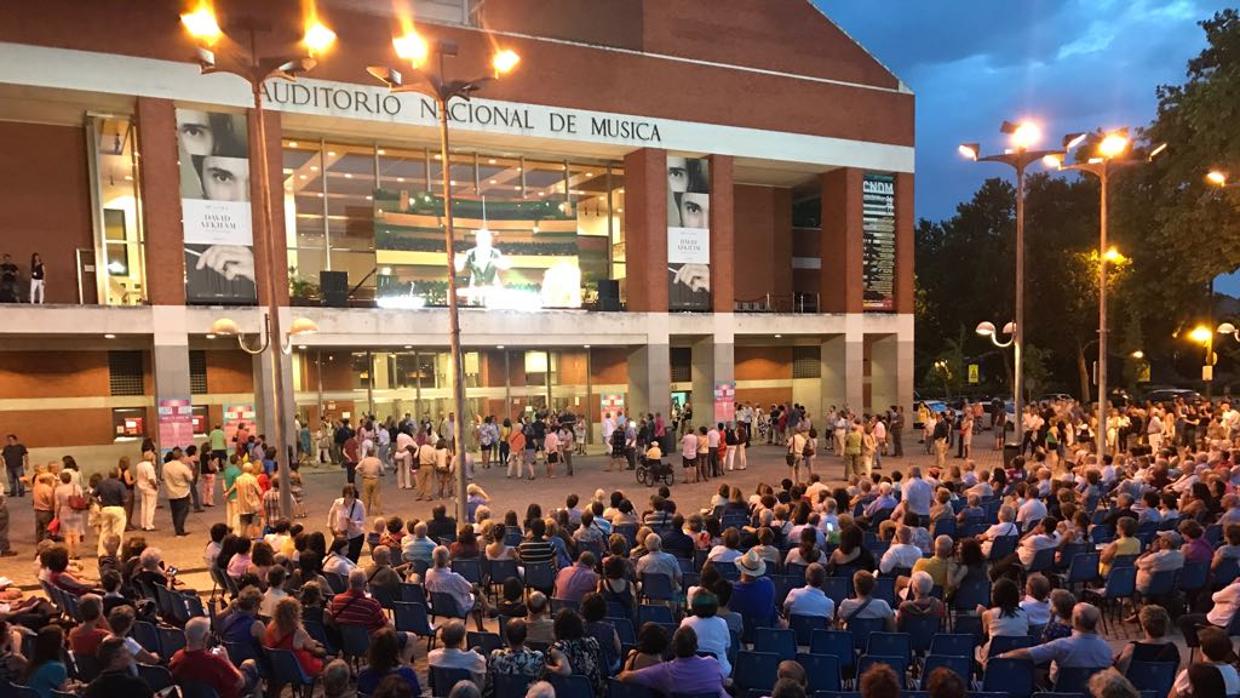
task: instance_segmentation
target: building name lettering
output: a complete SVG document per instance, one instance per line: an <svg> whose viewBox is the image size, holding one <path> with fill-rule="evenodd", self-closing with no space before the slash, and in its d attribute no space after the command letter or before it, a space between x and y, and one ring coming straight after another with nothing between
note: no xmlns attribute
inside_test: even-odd
<svg viewBox="0 0 1240 698"><path fill-rule="evenodd" d="M485 103L477 101L453 100L447 110L447 119L452 123L517 130L535 135L546 134L584 135L589 137L643 143L663 143L662 135L658 124L650 121L601 115L582 115L571 111ZM403 117L424 123L437 121L438 117L437 105L431 97L417 96L415 105L397 95L373 88L344 89L336 87L272 81L263 84L263 98L271 104L339 115L376 116L399 120Z"/></svg>
<svg viewBox="0 0 1240 698"><path fill-rule="evenodd" d="M891 196L895 196L894 182L890 181L876 180L867 179L863 181L863 193L868 194L878 194Z"/></svg>

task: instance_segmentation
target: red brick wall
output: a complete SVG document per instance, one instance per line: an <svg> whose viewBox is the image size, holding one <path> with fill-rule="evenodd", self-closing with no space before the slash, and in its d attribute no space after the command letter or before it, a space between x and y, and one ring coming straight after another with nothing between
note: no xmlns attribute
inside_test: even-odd
<svg viewBox="0 0 1240 698"><path fill-rule="evenodd" d="M244 352L234 350L224 351L207 350L205 354L207 366L207 385L209 393L246 393L254 390L252 357Z"/></svg>
<svg viewBox="0 0 1240 698"><path fill-rule="evenodd" d="M0 353L0 398L40 398L105 396L109 394L109 375L107 351L66 351L62 352L6 351Z"/></svg>
<svg viewBox="0 0 1240 698"><path fill-rule="evenodd" d="M734 376L737 381L791 379L792 375L792 347L764 346L735 346L734 351Z"/></svg>

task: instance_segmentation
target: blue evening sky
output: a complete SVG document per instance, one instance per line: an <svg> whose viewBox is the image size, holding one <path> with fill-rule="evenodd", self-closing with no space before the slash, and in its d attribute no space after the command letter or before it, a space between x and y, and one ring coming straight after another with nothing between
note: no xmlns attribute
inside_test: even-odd
<svg viewBox="0 0 1240 698"><path fill-rule="evenodd" d="M1215 0L1032 0L813 0L820 9L901 78L917 95L916 215L937 220L953 214L956 204L969 198L984 178L1009 174L1002 166L966 162L955 153L960 142L979 141L985 154L1003 148L1004 141L997 128L1004 119L1031 117L1043 122L1047 145L1056 144L1063 133L1101 127L1144 126L1152 120L1156 107L1155 87L1160 84L1178 84L1184 82L1186 61L1204 48L1203 32L1195 23L1234 3Z"/></svg>

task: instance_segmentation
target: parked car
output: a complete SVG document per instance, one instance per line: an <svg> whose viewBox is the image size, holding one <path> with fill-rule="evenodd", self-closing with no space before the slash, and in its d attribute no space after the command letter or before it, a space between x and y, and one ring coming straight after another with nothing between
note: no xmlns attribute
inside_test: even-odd
<svg viewBox="0 0 1240 698"><path fill-rule="evenodd" d="M1038 399L1038 402L1050 402L1072 400L1076 398L1066 393L1049 393L1042 396Z"/></svg>
<svg viewBox="0 0 1240 698"><path fill-rule="evenodd" d="M1202 397L1197 391L1190 389L1168 387L1153 389L1147 392L1144 397L1144 401L1156 403L1166 403L1173 402L1177 399L1183 399L1186 403L1193 404L1201 401Z"/></svg>

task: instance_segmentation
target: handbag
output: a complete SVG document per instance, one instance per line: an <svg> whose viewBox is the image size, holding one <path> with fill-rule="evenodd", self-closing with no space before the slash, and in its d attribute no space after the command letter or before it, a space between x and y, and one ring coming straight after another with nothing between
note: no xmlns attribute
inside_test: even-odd
<svg viewBox="0 0 1240 698"><path fill-rule="evenodd" d="M61 525L58 517L53 519L46 525L46 532L52 536L56 536L60 531Z"/></svg>
<svg viewBox="0 0 1240 698"><path fill-rule="evenodd" d="M82 493L80 489L76 489L74 494L69 497L67 502L70 509L74 511L85 511L90 509L90 502Z"/></svg>

